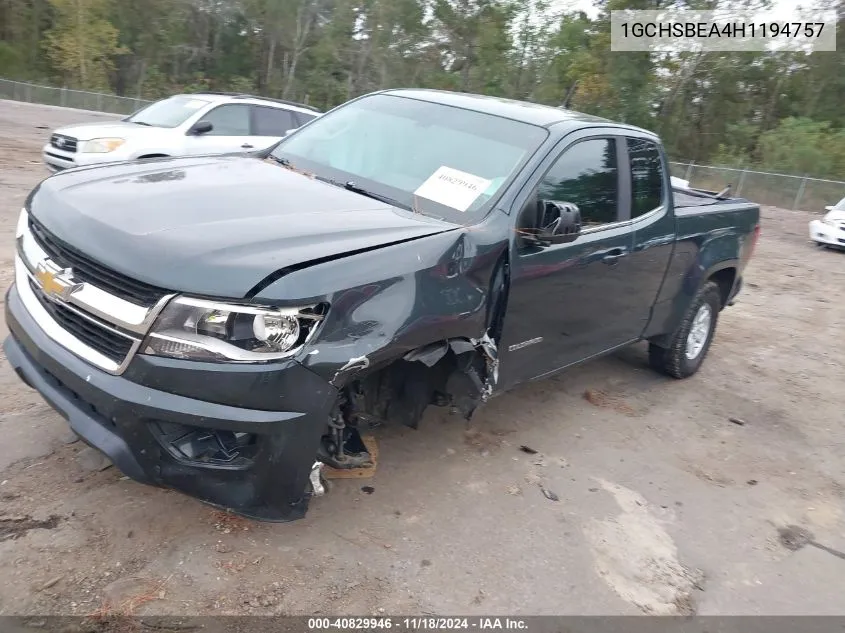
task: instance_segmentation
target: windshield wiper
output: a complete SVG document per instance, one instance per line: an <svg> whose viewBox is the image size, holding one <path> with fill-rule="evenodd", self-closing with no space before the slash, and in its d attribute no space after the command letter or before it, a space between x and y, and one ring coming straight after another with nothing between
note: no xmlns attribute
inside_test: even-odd
<svg viewBox="0 0 845 633"><path fill-rule="evenodd" d="M285 167L293 169L294 165L287 159L278 157L272 154L270 154L266 157Z"/></svg>
<svg viewBox="0 0 845 633"><path fill-rule="evenodd" d="M394 206L410 211L414 210L411 207L395 199L368 190L357 185L352 181L342 182L314 174L308 174L318 180L379 201ZM286 168L302 173L290 160L270 154L268 158Z"/></svg>
<svg viewBox="0 0 845 633"><path fill-rule="evenodd" d="M132 123L143 126L151 127L153 125L151 124L146 122L140 121L131 121Z"/></svg>
<svg viewBox="0 0 845 633"><path fill-rule="evenodd" d="M325 179L326 182L353 192L390 205L399 207L406 210L413 210L409 206L395 199L371 191L359 186L353 181L349 181L343 183L329 179Z"/></svg>
<svg viewBox="0 0 845 633"><path fill-rule="evenodd" d="M289 170L309 178L316 178L315 174L297 168L289 159L276 156L272 154L268 154L263 160L270 160Z"/></svg>

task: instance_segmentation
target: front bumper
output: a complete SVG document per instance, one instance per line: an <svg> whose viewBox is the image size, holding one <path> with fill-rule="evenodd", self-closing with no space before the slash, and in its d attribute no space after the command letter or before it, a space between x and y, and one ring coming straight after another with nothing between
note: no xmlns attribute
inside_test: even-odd
<svg viewBox="0 0 845 633"><path fill-rule="evenodd" d="M50 338L27 313L14 284L6 294L6 320L11 334L2 345L9 362L24 382L38 391L50 405L59 412L82 439L107 455L123 473L137 481L178 490L211 504L255 519L286 522L304 516L309 500L309 475L337 392L326 381L293 360L270 365L227 365L136 356L122 376L108 374L83 361ZM240 467L196 462L174 457L155 429L169 424L218 431L255 434L253 457Z"/></svg>
<svg viewBox="0 0 845 633"><path fill-rule="evenodd" d="M818 243L845 248L845 230L841 227L828 225L819 220L814 220L809 223L809 235L812 240Z"/></svg>
<svg viewBox="0 0 845 633"><path fill-rule="evenodd" d="M76 167L98 165L129 160L131 156L121 148L113 152L105 153L70 152L53 147L49 142L42 147L42 159L46 167L53 173Z"/></svg>

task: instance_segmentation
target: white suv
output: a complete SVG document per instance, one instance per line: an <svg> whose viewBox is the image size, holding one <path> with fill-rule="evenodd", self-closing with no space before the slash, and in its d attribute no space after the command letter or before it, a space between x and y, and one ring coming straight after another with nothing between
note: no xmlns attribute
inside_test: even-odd
<svg viewBox="0 0 845 633"><path fill-rule="evenodd" d="M274 99L227 93L200 93L176 95L153 103L119 121L76 125L57 129L43 149L43 159L48 168L55 171L81 166L154 157L198 155L256 151L270 147L292 130L319 116L320 112L309 106Z"/></svg>

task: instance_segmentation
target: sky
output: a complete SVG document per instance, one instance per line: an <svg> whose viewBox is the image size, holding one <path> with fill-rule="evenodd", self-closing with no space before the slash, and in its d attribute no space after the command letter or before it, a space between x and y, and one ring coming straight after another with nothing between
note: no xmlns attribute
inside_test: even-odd
<svg viewBox="0 0 845 633"><path fill-rule="evenodd" d="M593 0L552 0L552 6L553 10L583 11L592 18L596 17L597 11L593 4ZM773 11L778 12L784 11L790 13L798 5L805 7L810 7L814 5L813 0L805 0L801 2L797 2L794 0L775 0L773 3Z"/></svg>
<svg viewBox="0 0 845 633"><path fill-rule="evenodd" d="M597 11L593 5L593 0L553 0L552 5L553 10L560 11L576 11L580 10L586 12L591 17L596 17Z"/></svg>

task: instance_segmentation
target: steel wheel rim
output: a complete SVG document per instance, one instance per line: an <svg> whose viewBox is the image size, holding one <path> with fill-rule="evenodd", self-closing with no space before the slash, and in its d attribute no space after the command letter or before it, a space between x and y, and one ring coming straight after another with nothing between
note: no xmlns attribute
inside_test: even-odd
<svg viewBox="0 0 845 633"><path fill-rule="evenodd" d="M712 311L709 305L705 303L701 305L695 315L687 338L685 354L688 360L693 360L699 356L703 349L709 336L712 320Z"/></svg>

